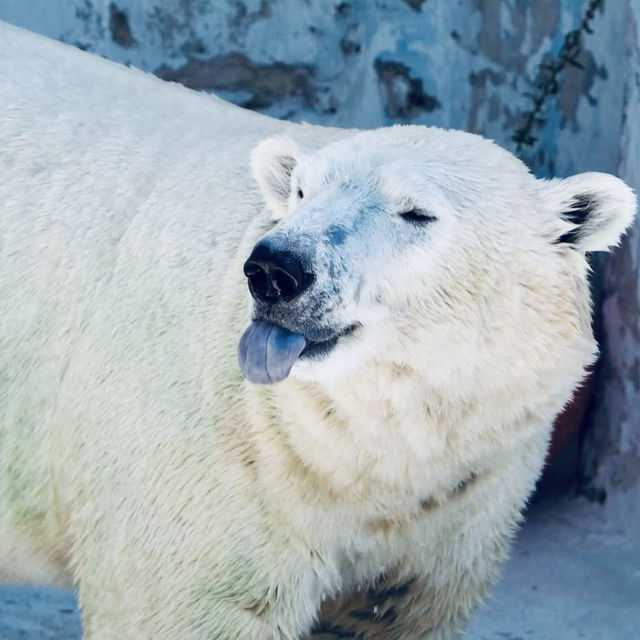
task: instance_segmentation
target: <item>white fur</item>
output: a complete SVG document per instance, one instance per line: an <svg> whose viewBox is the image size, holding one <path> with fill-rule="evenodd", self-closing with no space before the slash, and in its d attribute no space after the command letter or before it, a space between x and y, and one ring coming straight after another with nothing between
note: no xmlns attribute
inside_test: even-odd
<svg viewBox="0 0 640 640"><path fill-rule="evenodd" d="M279 220L286 212L286 202L290 193L290 186L291 172L299 160L302 154L300 148L291 138L284 136L274 136L263 141L254 148L251 155L252 172L258 183L265 199L272 211L272 219Z"/></svg>
<svg viewBox="0 0 640 640"><path fill-rule="evenodd" d="M329 601L364 592L379 580L408 585L408 596L393 603L396 620L381 632L374 613L359 628L369 638L455 638L494 580L544 460L551 424L595 357L583 250L613 245L633 216L635 198L618 179L597 174L550 182L537 181L515 157L477 136L416 126L357 133L277 122L0 24L0 379L0 573L12 579L60 579L68 559L79 587L87 639L146 638L291 639L304 637ZM258 238L268 233L305 234L316 249L317 287L330 287L333 266L350 265L335 275L336 304L317 317L329 323L360 322L323 362L298 362L288 380L266 388L242 381L236 361L236 344L249 319L242 265ZM585 189L597 194L601 204L579 247L556 242L570 227L561 213ZM409 206L427 207L438 220L413 232L398 215ZM349 225L363 210L372 213L352 229L342 251L324 239L331 224ZM251 163L270 208L280 220L275 227L249 174L250 152L260 143ZM288 190L280 158L295 155L296 163Z"/></svg>
<svg viewBox="0 0 640 640"><path fill-rule="evenodd" d="M577 245L581 251L605 251L617 245L621 236L631 223L636 209L636 199L633 191L618 178L608 174L593 172L587 172L564 179L549 180L545 205L559 213L569 211L575 207L574 199L576 195L585 195L592 199L594 207L587 220L583 223L584 231L580 236ZM567 224L568 228L574 228L574 224Z"/></svg>

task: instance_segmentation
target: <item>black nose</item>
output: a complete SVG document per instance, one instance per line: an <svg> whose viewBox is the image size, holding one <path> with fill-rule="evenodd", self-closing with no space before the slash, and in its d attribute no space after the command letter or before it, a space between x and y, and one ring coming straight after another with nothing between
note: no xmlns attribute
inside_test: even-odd
<svg viewBox="0 0 640 640"><path fill-rule="evenodd" d="M260 241L254 248L249 258L244 265L244 272L248 279L248 283L251 294L256 300L269 303L274 303L282 300L286 302L293 300L309 287L314 279L313 273L306 269L300 256L287 249L278 248L265 241Z"/></svg>

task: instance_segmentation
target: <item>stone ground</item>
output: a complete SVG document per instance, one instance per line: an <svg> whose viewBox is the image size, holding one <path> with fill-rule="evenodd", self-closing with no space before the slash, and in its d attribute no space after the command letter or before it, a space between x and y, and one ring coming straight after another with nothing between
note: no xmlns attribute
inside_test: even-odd
<svg viewBox="0 0 640 640"><path fill-rule="evenodd" d="M501 580L487 605L476 614L465 640L640 640L640 544L611 530L604 523L600 507L566 500L537 504L530 512Z"/></svg>
<svg viewBox="0 0 640 640"><path fill-rule="evenodd" d="M607 527L599 508L582 502L565 499L539 503L531 509L500 582L488 604L477 613L464 640L638 640L640 636L640 545ZM0 640L77 640L81 630L74 591L39 587L0 585Z"/></svg>

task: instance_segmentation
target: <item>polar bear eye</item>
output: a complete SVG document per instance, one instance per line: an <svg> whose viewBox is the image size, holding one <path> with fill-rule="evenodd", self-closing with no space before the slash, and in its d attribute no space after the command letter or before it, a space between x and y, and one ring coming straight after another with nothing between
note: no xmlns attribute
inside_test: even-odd
<svg viewBox="0 0 640 640"><path fill-rule="evenodd" d="M303 199L304 195L302 190L300 189L298 189L297 192L297 197L299 200Z"/></svg>
<svg viewBox="0 0 640 640"><path fill-rule="evenodd" d="M432 215L428 212L422 209L417 208L413 208L399 214L402 219L406 221L418 224L424 224L436 221L436 217Z"/></svg>

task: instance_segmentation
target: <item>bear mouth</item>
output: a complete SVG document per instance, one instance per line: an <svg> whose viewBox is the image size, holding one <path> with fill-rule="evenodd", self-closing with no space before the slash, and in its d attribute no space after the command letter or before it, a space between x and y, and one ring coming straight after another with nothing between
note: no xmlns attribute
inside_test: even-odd
<svg viewBox="0 0 640 640"><path fill-rule="evenodd" d="M353 333L359 325L353 324L337 331L318 330L301 333L265 320L257 319L252 321L240 339L238 346L238 360L243 374L249 381L260 384L270 384L282 381L288 376L293 366L298 360L315 361L325 358L336 346L340 339Z"/></svg>
<svg viewBox="0 0 640 640"><path fill-rule="evenodd" d="M309 340L299 356L300 359L313 360L318 360L327 356L335 347L340 339L354 333L360 325L358 323L354 323L337 332L331 337L327 339L318 341Z"/></svg>

